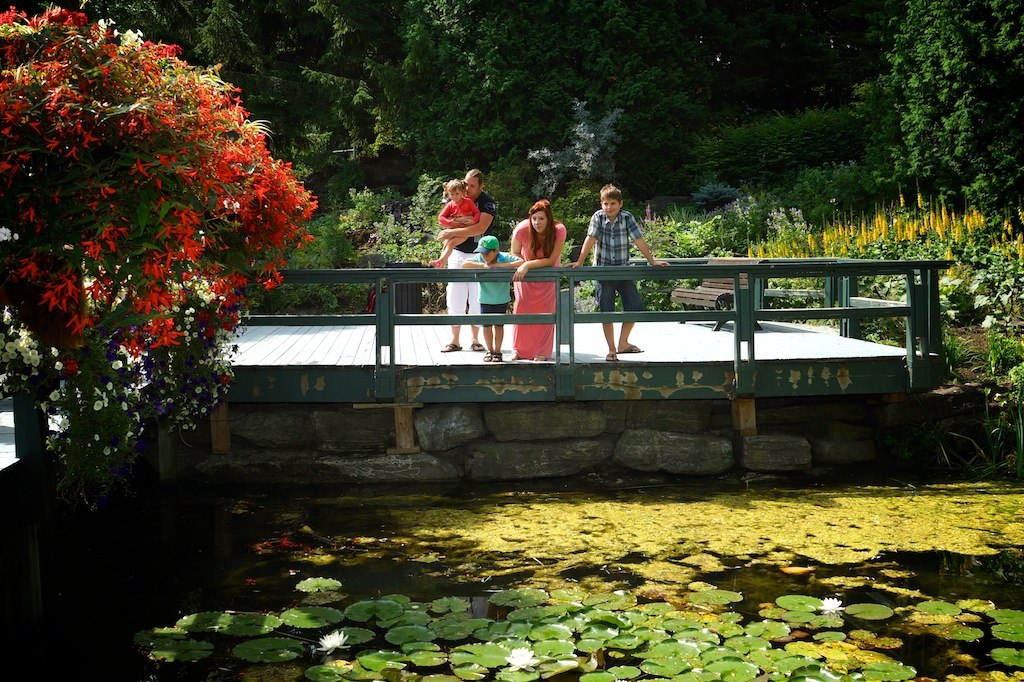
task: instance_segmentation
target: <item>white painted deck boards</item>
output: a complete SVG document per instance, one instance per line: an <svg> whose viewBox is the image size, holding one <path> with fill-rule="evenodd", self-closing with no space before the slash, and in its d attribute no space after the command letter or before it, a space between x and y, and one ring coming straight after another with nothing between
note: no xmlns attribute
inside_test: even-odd
<svg viewBox="0 0 1024 682"><path fill-rule="evenodd" d="M310 327L306 326L252 326L244 329L238 339L239 352L234 359L235 366L336 366L375 365L375 329L371 326ZM619 354L619 362L671 363L676 362L732 362L735 347L730 324L715 333L712 323L644 322L636 324L629 341L645 351L640 354ZM760 360L824 360L846 358L901 357L905 355L905 348L840 337L833 329L788 323L764 322L755 336L755 359ZM462 328L460 341L463 351L444 353L440 351L450 340L451 326L401 326L396 329L396 365L454 366L483 363L483 353L470 351L470 331L468 325ZM600 323L576 324L576 363L603 362L607 351ZM506 362L511 356L513 325L506 325L503 349ZM568 348L563 346L564 361L568 359Z"/></svg>

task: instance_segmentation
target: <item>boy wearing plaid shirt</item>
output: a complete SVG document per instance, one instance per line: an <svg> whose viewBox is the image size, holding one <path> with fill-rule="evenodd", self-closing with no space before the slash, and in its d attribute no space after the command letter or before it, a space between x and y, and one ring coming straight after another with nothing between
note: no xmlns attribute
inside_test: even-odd
<svg viewBox="0 0 1024 682"><path fill-rule="evenodd" d="M594 250L594 266L617 266L629 264L630 239L651 265L666 266L668 262L656 260L643 237L638 223L628 211L622 210L622 193L615 185L607 184L601 190L601 210L596 211L591 218L587 234L576 262L570 267L577 267L583 264L592 249ZM600 312L611 312L615 310L616 292L621 299L623 311L643 311L643 303L634 280L598 280L595 287ZM615 340L614 324L610 322L603 323L602 327L608 348L607 361L616 361L619 353L641 353L641 349L629 342L629 335L635 323L631 321L622 323L617 344Z"/></svg>

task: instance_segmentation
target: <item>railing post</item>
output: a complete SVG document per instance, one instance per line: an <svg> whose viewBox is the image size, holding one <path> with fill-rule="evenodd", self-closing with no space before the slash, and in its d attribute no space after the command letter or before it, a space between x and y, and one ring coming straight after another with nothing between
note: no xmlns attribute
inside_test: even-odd
<svg viewBox="0 0 1024 682"><path fill-rule="evenodd" d="M937 274L932 269L919 269L908 273L906 287L911 313L907 320L907 360L911 388L927 387L931 385L933 366L933 353L938 363L942 363L943 349L941 334L941 323Z"/></svg>
<svg viewBox="0 0 1024 682"><path fill-rule="evenodd" d="M564 290L560 289L560 282L556 278L556 286L559 286L556 316L556 327L554 357L554 363L556 398L572 398L575 394L574 365L574 294L571 280L568 289ZM567 342L569 346L569 358L567 362L563 362L561 352L561 345Z"/></svg>
<svg viewBox="0 0 1024 682"><path fill-rule="evenodd" d="M752 290L753 278L746 272L737 272L734 276L734 301L736 317L734 333L734 345L735 355L734 366L736 374L735 381L735 394L740 395L752 395L755 390L756 364L754 344L755 316L754 306L755 298Z"/></svg>
<svg viewBox="0 0 1024 682"><path fill-rule="evenodd" d="M394 347L395 327L394 319L395 311L395 303L392 289L393 285L386 276L378 277L376 284L376 338L375 361L375 395L376 399L387 398L394 398L396 394L395 380L395 351ZM384 352L387 348L387 357L385 363Z"/></svg>
<svg viewBox="0 0 1024 682"><path fill-rule="evenodd" d="M838 295L836 303L837 307L850 307L851 299L858 295L857 275L842 275L838 280ZM860 318L840 318L840 336L857 339L861 338Z"/></svg>

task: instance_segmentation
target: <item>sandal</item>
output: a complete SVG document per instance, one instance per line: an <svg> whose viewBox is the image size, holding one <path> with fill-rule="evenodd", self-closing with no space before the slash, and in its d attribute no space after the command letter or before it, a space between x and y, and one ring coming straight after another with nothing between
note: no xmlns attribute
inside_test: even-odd
<svg viewBox="0 0 1024 682"><path fill-rule="evenodd" d="M445 347L441 349L441 352L444 353L460 351L462 350L461 346L453 343L448 343Z"/></svg>
<svg viewBox="0 0 1024 682"><path fill-rule="evenodd" d="M492 362L503 362L503 356L501 352L490 352Z"/></svg>
<svg viewBox="0 0 1024 682"><path fill-rule="evenodd" d="M484 355L483 360L485 362L492 362L493 360L493 354L489 352L488 352Z"/></svg>
<svg viewBox="0 0 1024 682"><path fill-rule="evenodd" d="M477 352L481 352L485 350L484 346L478 342L473 342L470 347L472 351Z"/></svg>
<svg viewBox="0 0 1024 682"><path fill-rule="evenodd" d="M616 353L608 353L605 358L606 361L613 362L618 360L617 355Z"/></svg>

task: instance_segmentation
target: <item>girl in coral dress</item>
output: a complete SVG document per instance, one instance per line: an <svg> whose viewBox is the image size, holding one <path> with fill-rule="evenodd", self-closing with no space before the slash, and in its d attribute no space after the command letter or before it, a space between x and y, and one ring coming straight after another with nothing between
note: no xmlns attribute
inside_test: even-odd
<svg viewBox="0 0 1024 682"><path fill-rule="evenodd" d="M540 199L531 206L528 218L520 222L514 229L511 246L511 253L521 257L524 261L512 276L515 296L513 314L555 313L557 304L558 281L524 281L526 274L534 268L560 266L562 249L566 238L566 227L554 221L549 200ZM512 342L513 352L512 360L524 360L546 361L552 359L556 327L552 324L515 324L513 330Z"/></svg>

